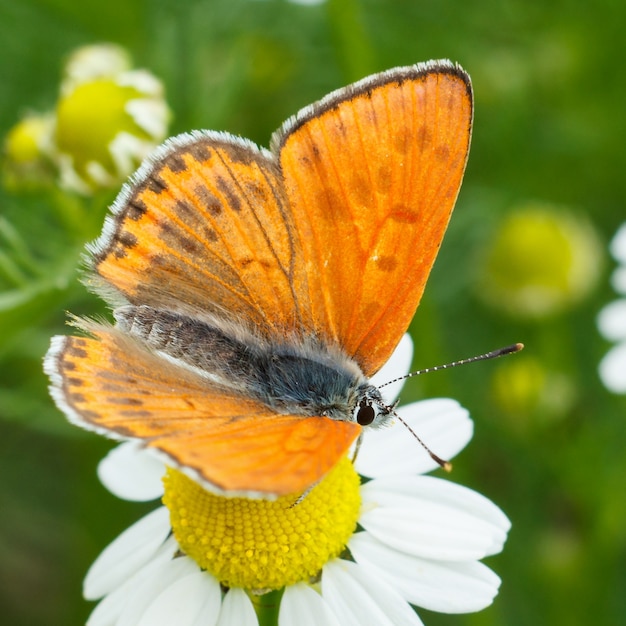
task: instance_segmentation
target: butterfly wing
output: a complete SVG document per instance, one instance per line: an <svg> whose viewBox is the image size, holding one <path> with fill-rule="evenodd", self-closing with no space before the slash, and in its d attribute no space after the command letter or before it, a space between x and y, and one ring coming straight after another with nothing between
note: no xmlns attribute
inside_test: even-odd
<svg viewBox="0 0 626 626"><path fill-rule="evenodd" d="M387 71L336 92L294 116L272 139L272 153L260 150L251 143L222 133L197 133L172 139L139 172L118 198L101 236L91 247L94 268L105 297L112 287L132 303L193 312L209 312L241 322L274 340L283 333L319 336L355 358L367 376L373 374L388 359L415 312L455 203L467 158L472 116L471 87L466 73L448 62L436 62Z"/></svg>
<svg viewBox="0 0 626 626"><path fill-rule="evenodd" d="M220 390L199 374L170 362L148 350L133 338L109 327L89 324L90 337L55 337L44 366L52 381L52 394L58 406L77 424L113 438L142 440L147 447L155 448L166 455L168 464L185 468L213 490L250 495L272 495L299 494L322 478L346 452L360 430L359 425L319 417L305 418L300 416L278 415L260 403Z"/></svg>
<svg viewBox="0 0 626 626"><path fill-rule="evenodd" d="M208 313L251 327L271 341L298 334L319 336L355 358L365 373L371 375L387 360L412 318L448 222L464 170L470 135L472 108L469 78L461 69L444 61L384 72L339 91L299 113L273 137L272 152L259 150L252 143L221 133L197 133L172 139L142 168L117 199L100 238L91 247L94 285L113 303L123 301L202 316ZM91 326L92 337L56 338L46 362L57 404L76 423L114 437L139 439L167 455L171 462L195 472L207 485L230 492L278 494L301 491L321 478L347 450L361 427L320 417L308 418L279 415L257 402L218 390L208 379L173 364L116 330Z"/></svg>
<svg viewBox="0 0 626 626"><path fill-rule="evenodd" d="M188 314L207 312L244 323L261 334L276 335L278 329L307 325L307 302L300 295L309 293L304 284L308 278L299 259L299 244L292 239L294 215L286 206L275 159L249 142L223 133L198 132L170 139L138 172L116 201L101 236L90 246L95 274L91 280L106 299L116 301L111 289L131 303L183 311Z"/></svg>
<svg viewBox="0 0 626 626"><path fill-rule="evenodd" d="M336 92L297 114L273 137L272 149L279 154L285 194L294 213L299 251L308 275L302 285L309 285L314 327L354 357L366 375L372 375L386 362L411 321L442 240L462 180L469 147L472 117L471 81L464 71L448 62L434 62L380 73Z"/></svg>

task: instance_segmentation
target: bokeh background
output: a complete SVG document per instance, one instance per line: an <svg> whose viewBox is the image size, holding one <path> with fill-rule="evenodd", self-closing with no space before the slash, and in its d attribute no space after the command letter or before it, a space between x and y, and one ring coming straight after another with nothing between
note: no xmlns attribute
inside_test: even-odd
<svg viewBox="0 0 626 626"><path fill-rule="evenodd" d="M29 111L55 111L67 56L79 46L110 41L126 48L135 66L149 70L163 82L171 116L169 135L199 127L226 130L267 145L271 132L299 108L356 79L398 65L445 56L461 63L473 77L476 105L473 147L457 208L411 331L415 344L414 368L431 366L521 340L528 346L519 356L414 378L405 387L403 400L450 395L469 408L475 420L475 439L456 461L450 479L479 490L500 505L514 523L504 553L486 561L504 580L495 604L479 614L450 616L419 612L426 625L521 626L541 624L614 625L626 623L626 396L607 392L597 374L598 363L611 345L599 336L595 317L615 296L608 279L616 264L607 251L610 239L625 217L626 132L623 27L626 11L618 2L495 0L440 1L332 0L311 6L276 0L87 0L0 0L0 135L5 140ZM152 507L117 500L98 483L95 467L112 443L68 425L48 397L41 362L51 335L64 331L65 313L106 314L102 304L79 283L77 269L82 246L99 233L105 210L121 185L81 195L61 188L47 170L22 170L14 155L4 153L0 209L0 622L13 625L82 625L92 607L81 598L81 581L91 561L111 539Z"/></svg>

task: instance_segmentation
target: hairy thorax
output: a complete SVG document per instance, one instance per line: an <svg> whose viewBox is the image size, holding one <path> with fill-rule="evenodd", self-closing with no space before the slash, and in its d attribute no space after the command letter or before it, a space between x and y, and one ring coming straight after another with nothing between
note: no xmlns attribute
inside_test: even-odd
<svg viewBox="0 0 626 626"><path fill-rule="evenodd" d="M151 348L183 367L190 368L205 377L208 382L263 402L278 413L307 416L322 416L345 421L358 421L376 426L387 413L379 391L371 385L352 359L312 339L272 344L218 319L190 317L174 311L159 310L148 306L124 306L114 312L119 327L144 342ZM371 418L365 418L362 409L374 406L367 411Z"/></svg>

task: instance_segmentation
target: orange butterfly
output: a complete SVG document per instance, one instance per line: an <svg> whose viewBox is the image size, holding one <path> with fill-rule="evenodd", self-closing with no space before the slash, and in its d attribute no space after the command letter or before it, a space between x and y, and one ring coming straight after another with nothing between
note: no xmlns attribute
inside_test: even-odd
<svg viewBox="0 0 626 626"><path fill-rule="evenodd" d="M472 98L470 79L460 67L444 60L380 72L335 92L293 116L273 135L270 152L227 133L199 131L169 139L140 169L120 193L98 239L90 247L92 269L90 284L114 309L115 327L86 320L75 322L88 336L54 338L45 362L56 403L74 423L113 438L138 440L162 453L167 463L183 469L211 489L229 494L270 496L300 493L321 479L346 452L364 427L376 427L389 419L390 409L368 379L387 361L412 319L449 220L465 168L471 132Z"/></svg>

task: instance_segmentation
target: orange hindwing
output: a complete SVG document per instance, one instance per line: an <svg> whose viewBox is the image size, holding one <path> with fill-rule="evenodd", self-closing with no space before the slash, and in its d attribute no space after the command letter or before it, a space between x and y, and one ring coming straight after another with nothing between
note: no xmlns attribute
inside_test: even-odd
<svg viewBox="0 0 626 626"><path fill-rule="evenodd" d="M122 439L142 439L147 447L162 451L168 464L184 468L211 489L247 495L273 495L299 494L322 478L346 452L361 429L357 424L317 417L278 415L262 404L230 394L212 384L205 378L150 352L134 339L112 328L91 324L86 327L92 337L56 337L45 364L52 380L55 400L73 422L85 428Z"/></svg>

